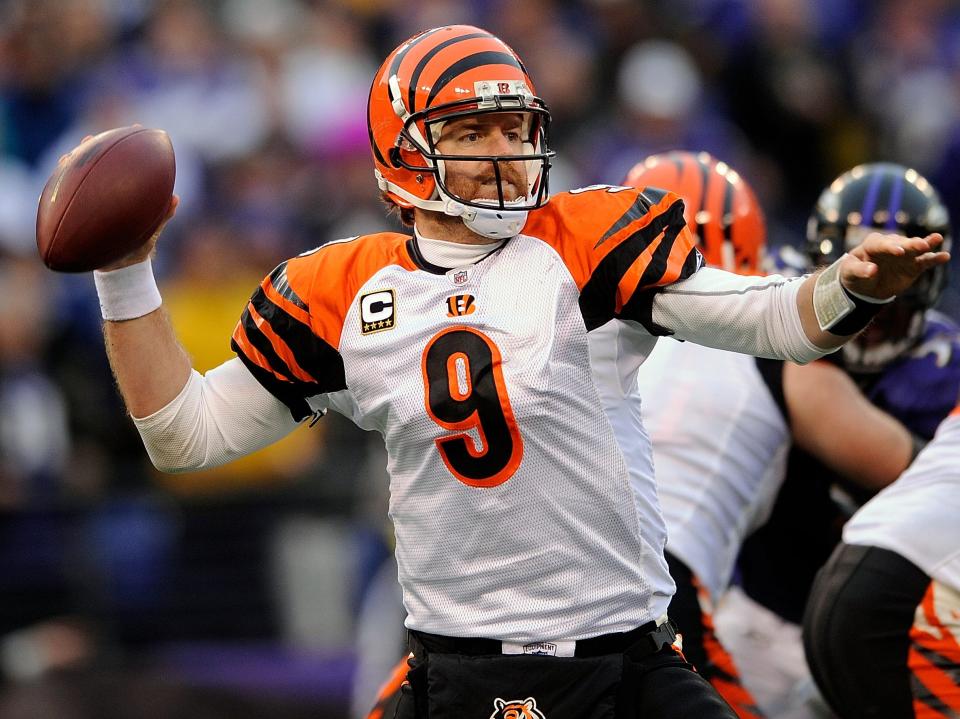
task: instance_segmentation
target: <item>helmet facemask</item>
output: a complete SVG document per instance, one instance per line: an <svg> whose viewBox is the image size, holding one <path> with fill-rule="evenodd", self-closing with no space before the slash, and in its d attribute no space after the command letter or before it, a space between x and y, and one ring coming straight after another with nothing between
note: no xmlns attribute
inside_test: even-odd
<svg viewBox="0 0 960 719"><path fill-rule="evenodd" d="M881 372L889 365L914 347L921 341L925 328L925 307L912 298L905 296L895 300L888 306L882 309L867 328L843 346L844 367L852 374L872 374Z"/></svg>
<svg viewBox="0 0 960 719"><path fill-rule="evenodd" d="M389 156L395 165L417 173L419 177L432 176L436 185L433 198L426 200L399 193L414 206L460 218L474 232L493 239L503 239L517 234L525 223L528 211L542 206L548 199L548 180L551 158L555 154L547 148L547 132L550 116L545 104L528 92L522 82L476 82L478 93L496 87L510 93L483 95L445 104L407 115L402 102L394 102L394 108L404 120L402 129ZM520 114L521 153L508 155L443 154L437 146L445 125L452 121L495 114ZM464 197L451 188L448 173L448 162L483 162L496 189L496 197ZM516 185L517 196L509 199L505 187L506 182ZM523 163L525 181L518 172L514 163Z"/></svg>

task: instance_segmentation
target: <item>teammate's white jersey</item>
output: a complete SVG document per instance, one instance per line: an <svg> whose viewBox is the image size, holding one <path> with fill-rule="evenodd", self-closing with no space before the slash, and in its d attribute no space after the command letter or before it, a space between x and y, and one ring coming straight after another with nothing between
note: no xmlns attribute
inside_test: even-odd
<svg viewBox="0 0 960 719"><path fill-rule="evenodd" d="M651 438L660 502L668 532L667 549L687 565L716 600L729 584L737 554L745 537L767 519L784 476L786 459L791 442L789 427L753 357L667 339L661 341L639 370L636 391L643 400L643 420ZM779 377L770 380L779 388Z"/></svg>
<svg viewBox="0 0 960 719"><path fill-rule="evenodd" d="M900 477L857 511L844 527L843 540L849 544L874 546L896 552L910 561L940 583L960 591L960 406L940 426L935 437Z"/></svg>
<svg viewBox="0 0 960 719"><path fill-rule="evenodd" d="M560 195L531 215L524 232L475 265L446 271L425 263L413 239L385 233L332 244L285 262L266 279L249 304L234 335L234 347L253 375L300 419L327 405L385 436L399 571L410 628L452 636L475 636L514 641L577 639L631 629L664 615L674 589L662 553L665 534L650 463L650 447L635 410L622 395L664 324L681 336L748 351L790 355L806 350L796 306L796 284L702 270L677 197L661 193L653 198L632 190ZM591 370L589 334L608 323L617 329L608 371Z"/></svg>

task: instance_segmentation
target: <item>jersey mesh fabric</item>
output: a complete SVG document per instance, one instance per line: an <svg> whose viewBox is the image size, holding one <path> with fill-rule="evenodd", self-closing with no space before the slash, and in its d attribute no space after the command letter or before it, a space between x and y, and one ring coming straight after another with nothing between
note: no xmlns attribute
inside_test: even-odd
<svg viewBox="0 0 960 719"><path fill-rule="evenodd" d="M631 629L664 614L673 584L659 561L660 550L648 542L637 511L638 500L650 505L645 514L657 517L652 477L646 477L646 492L638 499L631 485L630 472L590 376L587 335L579 309L577 287L557 253L541 241L520 235L484 261L468 269L466 281L455 285L450 276L387 267L371 278L357 295L393 288L396 294L394 329L364 336L359 330L359 305L351 305L340 345L353 409L334 402L334 407L352 414L360 425L384 434L391 478L391 513L396 529L399 572L410 628L453 636L478 636L517 641L581 638ZM512 477L495 487L471 487L457 479L446 467L434 440L452 433L431 420L426 409L421 355L432 337L452 325L480 330L500 351L505 388L523 442L523 460ZM472 294L476 309L472 314L449 318L447 298L454 294Z"/></svg>
<svg viewBox="0 0 960 719"><path fill-rule="evenodd" d="M667 339L660 342L638 373L637 391L644 400L644 422L651 436L660 500L668 531L668 549L688 566L716 599L728 585L743 538L766 520L784 475L790 436L786 421L762 379L753 357Z"/></svg>
<svg viewBox="0 0 960 719"><path fill-rule="evenodd" d="M664 614L674 587L662 555L666 534L656 497L649 443L636 408L623 394L655 339L641 325L653 299L654 319L679 335L725 348L792 358L815 354L801 339L795 287L722 274L697 284L677 281L698 274L699 256L683 223L681 199L667 194L656 203L628 187L556 195L546 207L531 213L525 232L473 266L436 274L422 265L405 237L389 233L360 237L293 258L273 272L256 291L234 334L234 346L255 377L299 416L310 414L303 398L327 391L326 402L362 427L382 432L387 446L399 570L410 627L441 634L525 641L573 639L629 630ZM612 374L591 371L589 333L607 322L617 328ZM476 369L469 388L451 379L466 364ZM684 283L675 301L656 291Z"/></svg>
<svg viewBox="0 0 960 719"><path fill-rule="evenodd" d="M894 551L912 562L933 578L950 587L960 591L960 475L960 414L953 414L944 420L933 441L922 451L903 475L863 506L844 527L843 540L849 544L874 546Z"/></svg>

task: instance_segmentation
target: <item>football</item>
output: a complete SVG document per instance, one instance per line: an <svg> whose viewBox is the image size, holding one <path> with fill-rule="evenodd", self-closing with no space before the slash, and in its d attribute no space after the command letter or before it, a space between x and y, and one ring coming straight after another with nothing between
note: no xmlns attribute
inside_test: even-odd
<svg viewBox="0 0 960 719"><path fill-rule="evenodd" d="M122 258L149 240L165 216L171 202L175 177L175 157L169 136L163 131L136 125L109 130L87 139L63 158L47 182L39 201L36 230L37 245L42 260L50 269L62 272L84 272L103 267Z"/></svg>

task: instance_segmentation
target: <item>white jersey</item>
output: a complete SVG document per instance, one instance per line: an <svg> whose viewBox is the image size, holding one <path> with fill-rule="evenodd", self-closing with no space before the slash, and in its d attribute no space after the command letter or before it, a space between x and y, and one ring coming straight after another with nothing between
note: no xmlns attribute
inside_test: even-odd
<svg viewBox="0 0 960 719"><path fill-rule="evenodd" d="M715 599L727 588L743 539L767 519L785 474L786 457L791 443L790 431L784 416L753 357L671 340L662 340L638 372L637 393L643 400L643 419L652 442L660 502L668 531L667 549L689 567ZM770 382L779 389L779 376Z"/></svg>
<svg viewBox="0 0 960 719"><path fill-rule="evenodd" d="M711 284L675 195L648 196L633 189L555 195L544 209L532 212L523 233L474 265L448 271L425 263L413 238L386 233L330 244L284 263L266 278L248 306L234 334L234 348L253 375L300 419L329 406L383 435L387 449L399 576L410 628L452 636L474 636L521 642L576 639L632 629L665 614L674 588L663 555L665 529L657 503L648 442L633 407L623 401L621 377L630 379L665 323L680 335L742 349L787 354L805 351L796 308L796 286L776 280L761 285L717 272ZM591 368L588 335L608 322L620 329L613 372L598 376ZM747 303L766 312L766 323L738 308ZM728 320L719 339L710 332L721 311ZM679 303L706 308L685 319ZM665 287L683 288L673 298L659 296Z"/></svg>
<svg viewBox="0 0 960 719"><path fill-rule="evenodd" d="M896 552L917 566L932 578L955 590L960 590L960 406L940 426L935 437L900 477L857 511L844 527L843 540L849 544L875 546Z"/></svg>

